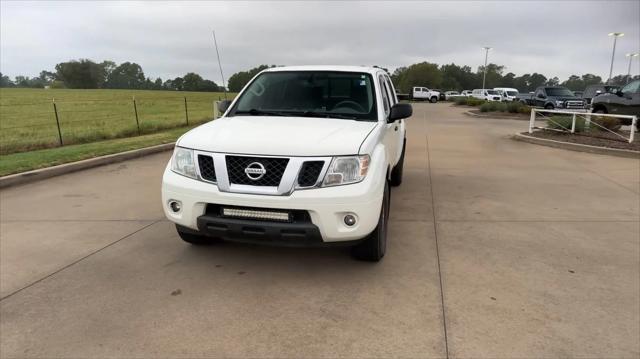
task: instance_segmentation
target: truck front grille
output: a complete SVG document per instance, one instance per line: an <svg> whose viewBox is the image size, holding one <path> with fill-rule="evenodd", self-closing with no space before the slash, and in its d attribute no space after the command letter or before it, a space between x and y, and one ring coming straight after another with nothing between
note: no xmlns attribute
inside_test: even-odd
<svg viewBox="0 0 640 359"><path fill-rule="evenodd" d="M581 101L567 101L566 104L566 108L580 108L580 109L584 108L584 103Z"/></svg>
<svg viewBox="0 0 640 359"><path fill-rule="evenodd" d="M216 182L216 175L212 156L203 155L199 154L198 157L198 163L201 177L207 181Z"/></svg>
<svg viewBox="0 0 640 359"><path fill-rule="evenodd" d="M301 187L310 187L315 185L321 172L324 165L324 161L305 161L302 166L298 176L298 185Z"/></svg>
<svg viewBox="0 0 640 359"><path fill-rule="evenodd" d="M229 180L230 183L234 184L258 186L271 186L275 187L279 186L282 177L289 161L289 158L256 157L236 156L226 155L226 163ZM259 179L252 179L245 171L250 164L257 163L264 167L265 172ZM255 168L260 166L251 166ZM254 178L259 176L253 175Z"/></svg>

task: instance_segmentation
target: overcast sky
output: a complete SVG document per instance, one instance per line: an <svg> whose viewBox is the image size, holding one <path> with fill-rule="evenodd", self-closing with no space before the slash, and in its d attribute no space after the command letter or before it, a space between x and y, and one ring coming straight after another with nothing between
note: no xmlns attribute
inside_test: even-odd
<svg viewBox="0 0 640 359"><path fill-rule="evenodd" d="M573 74L594 73L606 79L609 70L613 39L606 34L615 31L624 32L626 36L619 38L613 75L627 72L625 53L640 51L640 1L514 1L439 2L435 1L413 2L146 2L40 2L0 1L0 72L12 77L21 74L34 77L43 69L53 70L56 63L72 59L87 58L99 62L108 58L118 63L128 61L140 63L148 77L172 78L192 71L220 83L212 32L216 30L225 76L265 63L278 65L325 64L379 65L391 69L422 61L470 65L474 70L485 61L482 46L492 46L488 61L506 66L506 70L518 74L540 72L549 77L557 76L562 80ZM636 74L640 71L640 61L636 60L631 71Z"/></svg>

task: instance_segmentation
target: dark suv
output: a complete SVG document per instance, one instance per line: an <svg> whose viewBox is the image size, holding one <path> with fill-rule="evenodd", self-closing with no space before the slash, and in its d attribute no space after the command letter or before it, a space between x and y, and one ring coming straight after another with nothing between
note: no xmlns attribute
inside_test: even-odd
<svg viewBox="0 0 640 359"><path fill-rule="evenodd" d="M628 84L615 93L608 93L597 96L592 101L592 112L597 113L624 115L634 115L640 118L640 80L636 80ZM621 119L621 123L625 125L631 125L631 119ZM640 125L637 121L636 127L640 129Z"/></svg>
<svg viewBox="0 0 640 359"><path fill-rule="evenodd" d="M593 98L600 95L608 93L612 93L614 94L620 90L620 86L608 85L591 85L586 87L585 91L582 94L582 98L586 101L587 105L591 103Z"/></svg>

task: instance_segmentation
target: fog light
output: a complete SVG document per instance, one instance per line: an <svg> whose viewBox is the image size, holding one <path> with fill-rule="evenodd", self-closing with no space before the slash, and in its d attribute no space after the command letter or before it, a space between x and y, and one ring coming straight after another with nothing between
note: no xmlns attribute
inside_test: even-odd
<svg viewBox="0 0 640 359"><path fill-rule="evenodd" d="M354 215L348 214L344 216L344 221L345 225L350 226L351 226L355 225L356 221L356 217Z"/></svg>
<svg viewBox="0 0 640 359"><path fill-rule="evenodd" d="M181 203L180 201L172 200L170 201L169 202L169 206L171 210L175 213L180 212L181 208Z"/></svg>

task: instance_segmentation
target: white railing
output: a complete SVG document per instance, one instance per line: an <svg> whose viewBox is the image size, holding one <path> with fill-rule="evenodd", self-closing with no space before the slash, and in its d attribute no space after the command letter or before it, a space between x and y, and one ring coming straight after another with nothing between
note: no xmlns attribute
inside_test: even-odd
<svg viewBox="0 0 640 359"><path fill-rule="evenodd" d="M544 119L553 123L564 130L575 133L576 127L576 118L584 118L585 122L585 128L589 128L592 124L598 127L602 130L607 131L631 143L634 141L636 126L638 120L637 116L623 115L600 114L598 113L570 111L538 109L534 108L531 112L529 127L529 133L532 133L534 129L546 129L543 127L535 127L536 115L539 114ZM611 130L597 123L591 121L591 116L601 117L624 118L631 119L630 133L628 138L617 132ZM566 128L552 119L552 117L544 115L545 113L571 115L572 117L572 121L571 128Z"/></svg>

